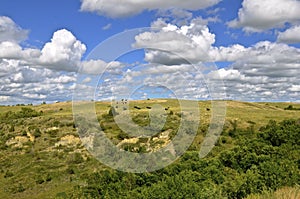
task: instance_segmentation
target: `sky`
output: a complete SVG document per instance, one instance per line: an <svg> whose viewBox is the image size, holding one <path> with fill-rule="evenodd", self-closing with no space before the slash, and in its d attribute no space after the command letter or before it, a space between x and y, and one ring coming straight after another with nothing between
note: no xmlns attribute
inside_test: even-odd
<svg viewBox="0 0 300 199"><path fill-rule="evenodd" d="M75 99L92 100L164 98L204 99L224 99L248 101L283 101L300 102L300 0L184 0L161 1L157 0L144 0L136 2L129 0L75 0L71 1L47 0L28 0L24 1L10 0L2 0L0 4L0 104L7 105L22 103L38 104L44 102L50 103Z"/></svg>

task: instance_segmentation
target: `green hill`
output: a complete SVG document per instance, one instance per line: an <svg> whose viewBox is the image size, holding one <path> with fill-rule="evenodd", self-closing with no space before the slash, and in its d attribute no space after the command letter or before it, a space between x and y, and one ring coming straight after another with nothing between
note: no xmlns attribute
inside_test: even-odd
<svg viewBox="0 0 300 199"><path fill-rule="evenodd" d="M199 119L200 123L197 135L189 149L184 156L168 167L151 173L134 174L115 171L101 164L83 146L78 134L73 118L71 102L65 102L32 106L0 106L0 198L96 198L189 198L243 198L250 194L255 194L266 191L275 190L282 187L293 186L300 182L300 121L300 104L294 103L256 103L232 101L227 101L227 111L224 129L212 152L203 159L199 159L198 153L208 128L212 113L211 102L207 101L198 102L201 115ZM111 111L111 104L107 102L96 102L95 106L99 123L101 127L112 142L125 150L133 152L152 152L168 144L175 135L183 116L177 100L155 99L140 101L129 101L129 107L130 115L135 123L141 126L149 126L149 111L155 104L159 104L165 109L166 123L158 134L146 139L130 136L123 132L114 121ZM294 110L286 110L291 104ZM120 110L119 104L115 111Z"/></svg>

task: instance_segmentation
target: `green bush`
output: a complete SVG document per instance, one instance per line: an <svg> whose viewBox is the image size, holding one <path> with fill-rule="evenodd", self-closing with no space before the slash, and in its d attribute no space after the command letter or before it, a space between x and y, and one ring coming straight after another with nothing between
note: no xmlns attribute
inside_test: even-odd
<svg viewBox="0 0 300 199"><path fill-rule="evenodd" d="M10 121L14 119L19 119L26 118L37 117L41 115L43 113L39 112L35 111L35 110L28 107L22 107L20 111L16 112L14 112L10 111L6 112L0 116L0 119L6 121Z"/></svg>
<svg viewBox="0 0 300 199"><path fill-rule="evenodd" d="M9 129L9 132L14 132L15 130L15 128L13 124L12 123Z"/></svg>
<svg viewBox="0 0 300 199"><path fill-rule="evenodd" d="M22 132L22 136L27 136L27 134L26 130L23 130Z"/></svg>
<svg viewBox="0 0 300 199"><path fill-rule="evenodd" d="M35 128L33 135L37 138L42 136L40 135L42 134L39 128Z"/></svg>
<svg viewBox="0 0 300 199"><path fill-rule="evenodd" d="M13 172L9 171L5 171L7 172L5 173L4 178L9 178L14 176Z"/></svg>
<svg viewBox="0 0 300 199"><path fill-rule="evenodd" d="M73 153L69 156L68 163L73 164L79 164L83 162L84 162L84 160L81 154L77 152L76 152L74 153Z"/></svg>
<svg viewBox="0 0 300 199"><path fill-rule="evenodd" d="M226 143L229 138L234 145L230 148L224 148L216 155L199 160L198 151L188 151L179 160L165 168L151 173L133 174L129 174L116 171L102 171L86 176L87 185L77 189L77 194L92 198L120 197L125 198L214 198L242 199L253 193L261 193L266 190L275 190L281 187L288 186L293 186L300 182L299 161L300 163L300 142L300 122L297 120L287 120L280 123L271 122L258 132L254 130L253 135L249 136L249 129L242 130L237 128L237 122L232 122L232 128L227 131L221 138L220 145ZM129 144L124 146L128 151L143 152L138 146ZM235 138L227 137L230 131Z"/></svg>

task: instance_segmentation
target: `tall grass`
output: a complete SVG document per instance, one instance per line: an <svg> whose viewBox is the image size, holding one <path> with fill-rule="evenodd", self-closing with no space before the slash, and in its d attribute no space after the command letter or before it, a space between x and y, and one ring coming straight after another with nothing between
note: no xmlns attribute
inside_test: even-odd
<svg viewBox="0 0 300 199"><path fill-rule="evenodd" d="M258 195L257 194L248 196L246 199L300 199L300 185L298 185L294 187L285 187L278 190L274 192L268 192Z"/></svg>

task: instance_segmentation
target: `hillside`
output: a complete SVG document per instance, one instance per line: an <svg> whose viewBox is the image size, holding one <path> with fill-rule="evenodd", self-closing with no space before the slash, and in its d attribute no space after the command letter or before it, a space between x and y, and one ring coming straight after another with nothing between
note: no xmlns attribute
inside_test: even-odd
<svg viewBox="0 0 300 199"><path fill-rule="evenodd" d="M196 138L185 155L167 168L152 173L140 174L133 174L113 171L100 163L85 149L79 137L73 118L71 102L64 102L31 106L0 106L0 198L57 198L100 197L113 190L123 189L124 193L112 192L110 197L114 198L114 195L123 198L149 196L153 193L163 192L167 189L173 190L179 183L182 187L182 194L195 189L202 193L204 198L221 198L225 195L222 191L228 192L228 198L242 198L251 193L260 193L259 185L265 189L273 190L285 186L294 186L300 179L300 166L299 125L300 111L296 109L300 108L300 104L292 103L256 103L233 101L227 101L226 119L223 132L212 152L205 159L199 159L198 154L202 142L207 131L211 115L211 101L199 101L200 114L200 124ZM112 142L127 151L139 153L149 153L168 144L175 135L182 117L179 105L176 100L158 99L154 100L134 101L129 102L129 110L134 122L142 127L149 124L149 110L156 104L160 104L165 110L167 123L163 127L161 132L147 139L137 138L124 134L116 124L110 112L111 106L109 102L96 102L96 108L99 124ZM272 169L268 171L261 168L264 164L266 168L273 164L281 173L273 174L277 177L275 185L270 178L267 184L262 178L270 174ZM257 180L256 188L250 187L251 190L240 190L244 179L255 182ZM247 163L234 163L237 154L243 157L249 156ZM290 180L282 181L284 175L289 175ZM292 104L295 110L284 110ZM279 137L272 134L273 131L281 133ZM106 180L106 186L96 187L102 183ZM278 158L283 155L282 161L278 163ZM208 190L213 191L210 195L206 195ZM279 123L285 120L292 122ZM186 198L194 198L185 194ZM282 128L288 130L280 132ZM185 188L189 183L191 187ZM257 152L261 149L266 150Z"/></svg>

